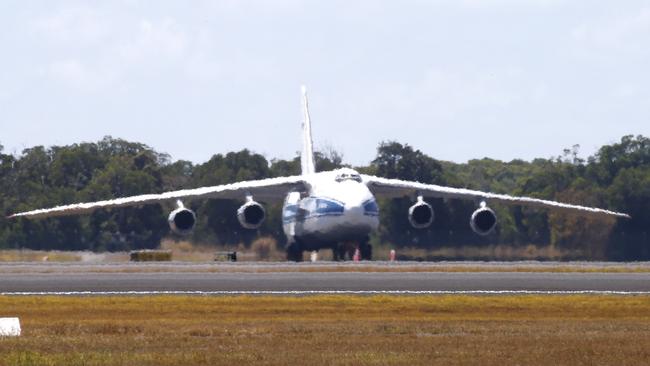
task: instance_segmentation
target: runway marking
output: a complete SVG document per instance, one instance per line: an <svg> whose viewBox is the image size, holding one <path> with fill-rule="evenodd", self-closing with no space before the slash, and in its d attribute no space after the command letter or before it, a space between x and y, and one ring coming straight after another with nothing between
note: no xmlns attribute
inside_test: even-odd
<svg viewBox="0 0 650 366"><path fill-rule="evenodd" d="M37 291L15 292L0 292L0 296L88 296L133 295L200 295L204 296L217 295L331 295L403 295L485 295L576 295L584 294L605 295L650 295L650 291L622 291L600 290L290 290L286 291L264 290L257 291L253 290L231 291L227 290L219 291L184 291L179 291Z"/></svg>

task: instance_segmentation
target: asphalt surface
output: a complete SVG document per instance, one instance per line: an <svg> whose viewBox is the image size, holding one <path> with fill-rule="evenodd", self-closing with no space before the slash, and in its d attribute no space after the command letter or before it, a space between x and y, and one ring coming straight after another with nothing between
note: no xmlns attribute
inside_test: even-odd
<svg viewBox="0 0 650 366"><path fill-rule="evenodd" d="M287 272L251 273L212 273L182 272L128 273L61 272L41 273L3 271L0 275L0 294L39 292L156 292L160 291L197 292L251 292L314 291L318 292L337 291L446 291L454 292L477 291L497 292L502 291L559 291L578 292L583 291L650 292L650 273L550 273L528 272L360 272Z"/></svg>

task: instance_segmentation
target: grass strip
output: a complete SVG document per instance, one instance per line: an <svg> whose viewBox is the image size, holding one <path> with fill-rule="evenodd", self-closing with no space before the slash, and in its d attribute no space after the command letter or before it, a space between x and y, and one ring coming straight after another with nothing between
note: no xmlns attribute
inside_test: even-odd
<svg viewBox="0 0 650 366"><path fill-rule="evenodd" d="M243 264L194 263L167 264L128 265L116 263L112 265L94 265L90 264L65 266L37 265L32 264L0 266L0 273L161 273L166 272L209 273L259 273L330 272L355 273L362 272L375 273L398 272L429 272L433 273L460 272L483 273L487 272L518 273L530 272L537 273L650 273L650 266L646 265L605 266L579 265L539 265L535 264L527 265L495 265L487 263L483 265L442 265L433 263L408 265L393 265L389 264L375 265L367 263L355 264L351 263L339 264L317 264L312 266L308 264L292 265L272 264L274 265L260 264L247 265Z"/></svg>
<svg viewBox="0 0 650 366"><path fill-rule="evenodd" d="M179 296L129 297L0 297L0 316L20 316L23 329L23 337L0 339L0 359L3 365L219 365L244 364L276 365L293 364L328 365L455 365L478 364L484 365L525 364L538 365L645 364L650 357L650 297L644 296L349 296L296 297L248 296L203 297Z"/></svg>

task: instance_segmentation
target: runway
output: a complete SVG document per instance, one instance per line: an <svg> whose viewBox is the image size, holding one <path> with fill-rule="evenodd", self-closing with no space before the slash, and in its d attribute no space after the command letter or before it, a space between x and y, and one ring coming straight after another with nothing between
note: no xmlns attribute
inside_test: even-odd
<svg viewBox="0 0 650 366"><path fill-rule="evenodd" d="M650 294L650 273L551 273L529 272L290 272L266 272L262 273L166 271L153 272L113 273L90 271L11 271L4 267L0 274L0 294L146 294L164 293L173 294L289 294L345 293L427 294L462 293L595 293Z"/></svg>

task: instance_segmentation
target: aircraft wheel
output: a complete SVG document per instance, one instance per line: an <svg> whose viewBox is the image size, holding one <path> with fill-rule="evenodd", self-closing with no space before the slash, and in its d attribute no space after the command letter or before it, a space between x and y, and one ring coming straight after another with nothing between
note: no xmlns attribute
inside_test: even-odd
<svg viewBox="0 0 650 366"><path fill-rule="evenodd" d="M336 244L331 247L332 253L332 257L333 261L339 261L343 259L341 257L340 259L340 254L338 246Z"/></svg>
<svg viewBox="0 0 650 366"><path fill-rule="evenodd" d="M366 242L367 243L362 243L359 247L361 259L364 260L371 260L372 258L372 245Z"/></svg>
<svg viewBox="0 0 650 366"><path fill-rule="evenodd" d="M303 260L303 251L299 243L296 242L290 243L287 248L287 261L302 262Z"/></svg>
<svg viewBox="0 0 650 366"><path fill-rule="evenodd" d="M338 248L339 256L341 261L345 261L349 259L350 259L350 257L346 255L348 254L346 247L342 244L340 244Z"/></svg>

